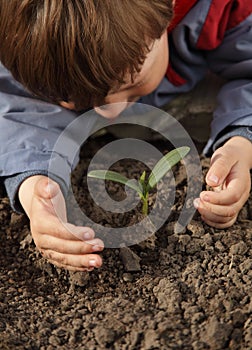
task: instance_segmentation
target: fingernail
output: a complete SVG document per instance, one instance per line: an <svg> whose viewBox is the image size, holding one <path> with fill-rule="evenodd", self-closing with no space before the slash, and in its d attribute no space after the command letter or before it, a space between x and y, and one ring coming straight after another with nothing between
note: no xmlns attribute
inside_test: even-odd
<svg viewBox="0 0 252 350"><path fill-rule="evenodd" d="M212 174L209 176L208 175L208 180L216 184L218 184L219 180L219 179L216 175Z"/></svg>
<svg viewBox="0 0 252 350"><path fill-rule="evenodd" d="M203 198L204 201L209 202L210 202L210 199L208 195L204 195Z"/></svg>
<svg viewBox="0 0 252 350"><path fill-rule="evenodd" d="M46 186L46 191L50 194L54 189L54 185L52 183L48 183Z"/></svg>
<svg viewBox="0 0 252 350"><path fill-rule="evenodd" d="M93 234L89 231L83 233L83 238L84 240L88 240L93 238Z"/></svg>
<svg viewBox="0 0 252 350"><path fill-rule="evenodd" d="M89 260L89 266L92 267L96 267L96 261L94 260Z"/></svg>
<svg viewBox="0 0 252 350"><path fill-rule="evenodd" d="M198 198L196 198L193 202L195 208L198 209L200 204L200 199Z"/></svg>
<svg viewBox="0 0 252 350"><path fill-rule="evenodd" d="M102 247L98 245L94 245L93 247L92 245L92 249L95 253L95 251L99 251L103 248Z"/></svg>

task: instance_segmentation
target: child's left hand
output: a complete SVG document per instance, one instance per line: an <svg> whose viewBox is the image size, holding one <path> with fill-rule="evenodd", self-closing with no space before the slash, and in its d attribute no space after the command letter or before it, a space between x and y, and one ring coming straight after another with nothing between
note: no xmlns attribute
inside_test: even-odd
<svg viewBox="0 0 252 350"><path fill-rule="evenodd" d="M229 227L235 223L239 212L249 197L251 186L251 179L250 170L252 167L252 143L244 137L236 136L230 139L221 147L215 151L211 159L211 165L206 177L206 183L213 188L213 191L205 191L201 192L200 197L194 200L194 205L198 210L203 220L209 225L220 229Z"/></svg>

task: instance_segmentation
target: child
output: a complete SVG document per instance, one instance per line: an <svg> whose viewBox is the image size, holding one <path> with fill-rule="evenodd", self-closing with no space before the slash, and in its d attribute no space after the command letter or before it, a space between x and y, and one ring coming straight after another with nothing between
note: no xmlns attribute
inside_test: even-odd
<svg viewBox="0 0 252 350"><path fill-rule="evenodd" d="M217 228L224 228L232 225L250 193L250 171L252 164L252 6L251 0L177 0L113 0L13 0L0 2L0 59L3 65L0 71L0 145L1 173L13 208L18 211L24 210L30 219L31 230L35 244L44 257L57 266L76 271L91 270L102 265L101 257L97 253L103 249L103 245L91 228L74 226L70 224L63 226L52 208L51 197L61 213L61 219L67 222L64 194L67 190L65 180L57 174L50 174L49 182L47 176L48 164L53 146L62 130L85 109L94 108L98 114L106 118L115 118L121 113L121 105L112 102L133 102L138 101L159 107L170 101L176 94L188 91L201 80L209 69L227 80L219 94L217 106L212 124L212 133L205 150L207 154L213 153L210 169L206 178L207 184L217 189L222 185L223 191L203 191L194 203L205 222ZM64 161L70 174L71 170L63 151L58 156ZM75 231L75 237L67 229L67 225Z"/></svg>

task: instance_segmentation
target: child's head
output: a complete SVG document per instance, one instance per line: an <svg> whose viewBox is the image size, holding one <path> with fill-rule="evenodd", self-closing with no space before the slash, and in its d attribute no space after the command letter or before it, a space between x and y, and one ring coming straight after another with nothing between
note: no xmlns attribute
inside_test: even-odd
<svg viewBox="0 0 252 350"><path fill-rule="evenodd" d="M146 56L153 46L157 45L172 17L172 0L49 0L13 0L9 1L0 1L0 60L12 73L14 77L35 94L58 104L61 100L73 102L77 109L84 109L103 104L107 95L115 92L123 85L133 81L136 73L140 71Z"/></svg>

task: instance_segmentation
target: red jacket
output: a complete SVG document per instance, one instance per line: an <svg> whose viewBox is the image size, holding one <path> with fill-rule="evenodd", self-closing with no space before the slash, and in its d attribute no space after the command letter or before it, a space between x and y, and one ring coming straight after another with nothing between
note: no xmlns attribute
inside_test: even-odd
<svg viewBox="0 0 252 350"><path fill-rule="evenodd" d="M209 50L215 49L222 41L226 31L231 29L236 26L249 16L252 12L252 1L236 0L212 0L209 8L204 25L198 38L197 47L198 49ZM174 13L174 18L168 29L168 33L171 33L176 26L181 22L186 15L199 0L178 0L175 2ZM185 79L179 76L172 68L170 63L167 72L167 78L175 85L179 85L185 83Z"/></svg>

